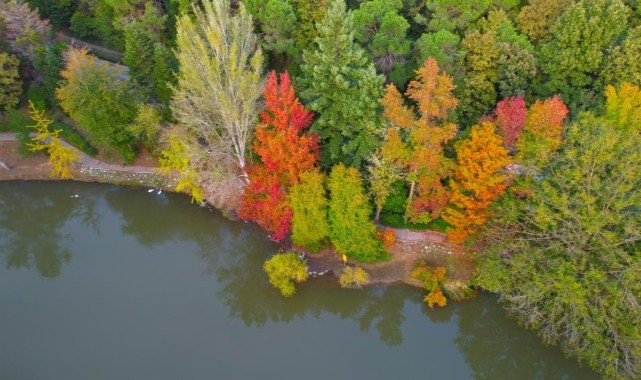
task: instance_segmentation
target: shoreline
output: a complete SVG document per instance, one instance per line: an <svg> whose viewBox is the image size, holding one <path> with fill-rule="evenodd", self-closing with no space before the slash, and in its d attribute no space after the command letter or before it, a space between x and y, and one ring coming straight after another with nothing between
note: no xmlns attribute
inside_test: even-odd
<svg viewBox="0 0 641 380"><path fill-rule="evenodd" d="M369 273L370 280L365 286L404 284L420 288L420 282L409 275L420 259L432 265L444 264L455 269L448 268L448 279L467 283L471 278L474 267L473 261L464 251L462 247L440 242L421 240L406 241L400 239L388 250L391 255L390 260L376 263L359 263L353 260L348 260L347 265L361 267ZM74 177L70 181L111 184L121 186L132 186L156 188L175 193L183 193L175 190L175 181L159 173L152 167L108 164L97 160L80 152L81 157L71 170ZM50 176L51 167L46 156L39 154L32 156L21 156L19 149L20 143L14 139L7 139L7 134L3 134L0 139L0 160L10 167L9 171L0 167L0 181L57 181L61 180ZM288 251L307 252L309 272L322 273L330 273L337 278L345 264L339 255L328 247L314 254L286 243L280 246ZM207 205L216 210L229 219L229 210L222 210L209 204ZM414 235L414 239L420 239L419 235Z"/></svg>

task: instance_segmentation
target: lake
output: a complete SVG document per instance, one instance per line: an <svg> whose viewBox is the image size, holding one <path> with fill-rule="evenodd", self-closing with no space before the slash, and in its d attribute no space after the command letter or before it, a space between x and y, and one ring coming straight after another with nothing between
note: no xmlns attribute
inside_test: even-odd
<svg viewBox="0 0 641 380"><path fill-rule="evenodd" d="M136 188L69 182L0 182L0 273L0 379L415 379L424 378L447 379L595 379L597 374L564 357L558 348L545 346L533 332L522 329L509 318L493 296L483 294L473 300L432 311L422 303L422 291L406 286L379 286L363 290L342 290L333 278L314 279L302 285L292 299L285 299L269 285L261 265L278 248L253 224L228 221L214 211L194 205L185 196Z"/></svg>

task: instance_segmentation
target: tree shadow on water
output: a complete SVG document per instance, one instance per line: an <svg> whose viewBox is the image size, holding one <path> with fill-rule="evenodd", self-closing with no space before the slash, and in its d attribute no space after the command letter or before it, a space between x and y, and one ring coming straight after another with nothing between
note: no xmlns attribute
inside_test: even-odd
<svg viewBox="0 0 641 380"><path fill-rule="evenodd" d="M67 183L47 183L46 186L37 182L3 182L0 194L0 252L4 254L6 267L20 269L34 269L44 278L54 278L60 275L62 264L70 262L72 255L68 245L73 238L72 233L64 231L65 223L76 217L80 217L83 223L91 224L95 222L94 199L71 198L72 190Z"/></svg>

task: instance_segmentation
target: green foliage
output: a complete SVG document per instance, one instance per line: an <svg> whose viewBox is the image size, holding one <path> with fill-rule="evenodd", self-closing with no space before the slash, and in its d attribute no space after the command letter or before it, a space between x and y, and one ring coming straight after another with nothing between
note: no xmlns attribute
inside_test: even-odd
<svg viewBox="0 0 641 380"><path fill-rule="evenodd" d="M13 108L18 104L20 96L22 92L22 83L18 72L19 62L18 57L0 51L0 111L6 111Z"/></svg>
<svg viewBox="0 0 641 380"><path fill-rule="evenodd" d="M431 33L424 33L414 44L415 53L414 54L414 66L421 67L427 58L431 57L435 59L443 70L454 77L455 81L459 81L463 79L463 64L465 53L460 47L461 38L457 35L446 30L441 30Z"/></svg>
<svg viewBox="0 0 641 380"><path fill-rule="evenodd" d="M294 253L280 253L275 255L264 263L264 269L269 278L269 282L280 291L284 297L290 297L294 295L296 291L296 283L301 283L307 280L309 276L305 262Z"/></svg>
<svg viewBox="0 0 641 380"><path fill-rule="evenodd" d="M378 221L383 208L393 191L392 185L401 179L401 171L390 162L386 161L384 158L377 154L370 158L370 163L367 167L369 184L376 208L375 220Z"/></svg>
<svg viewBox="0 0 641 380"><path fill-rule="evenodd" d="M297 48L299 51L303 51L312 48L315 39L318 35L318 31L316 25L322 21L327 13L328 4L330 0L290 0L294 8L299 24L294 35Z"/></svg>
<svg viewBox="0 0 641 380"><path fill-rule="evenodd" d="M132 80L133 80L144 88L149 88L154 62L154 46L152 41L144 29L142 24L135 22L130 22L125 29L125 48L123 62L129 69L129 74Z"/></svg>
<svg viewBox="0 0 641 380"><path fill-rule="evenodd" d="M154 46L153 59L153 68L151 72L152 92L157 101L164 105L168 105L173 94L171 86L175 86L177 79L176 74L178 70L178 65L175 58L170 49L161 43L156 43Z"/></svg>
<svg viewBox="0 0 641 380"><path fill-rule="evenodd" d="M546 343L558 344L564 352L577 358L610 378L640 378L639 344L641 340L641 314L638 306L641 301L641 262L639 252L641 237L641 220L638 213L641 196L641 146L638 138L631 138L625 130L618 130L603 119L586 114L567 130L565 144L542 180L534 182L530 197L526 199L507 198L495 211L495 217L485 232L487 243L477 270L477 282L486 289L498 293L510 312L526 327L536 330Z"/></svg>
<svg viewBox="0 0 641 380"><path fill-rule="evenodd" d="M329 188L331 196L329 206L330 238L335 249L339 254L343 254L363 262L371 262L383 260L387 257L381 242L376 236L376 227L370 218L371 210L367 197L364 191L361 176L355 168L348 168L341 164L337 164L332 170L329 180Z"/></svg>
<svg viewBox="0 0 641 380"><path fill-rule="evenodd" d="M560 92L566 102L572 105L579 106L588 104L602 89L594 88L595 80L604 67L606 52L626 28L626 8L621 0L581 0L568 8L552 27L552 38L550 42L543 46L540 59L542 70L548 77L547 88L550 94Z"/></svg>
<svg viewBox="0 0 641 380"><path fill-rule="evenodd" d="M398 86L403 86L411 74L409 67L405 64L410 52L410 42L407 38L407 32L410 25L406 19L398 13L402 6L402 0L369 0L361 3L359 8L353 12L356 40L365 47L375 63L379 71Z"/></svg>
<svg viewBox="0 0 641 380"><path fill-rule="evenodd" d="M332 164L340 162L349 165L360 167L366 157L370 156L379 143L381 128L378 118L379 105L378 100L382 91L384 77L377 75L373 64L369 62L363 49L353 42L353 16L351 12L347 12L344 0L334 0L331 5L326 17L318 26L319 35L315 41L318 48L306 50L304 54L303 75L300 79L300 84L303 89L301 96L307 103L308 108L320 114L312 127L312 132L320 134L322 146L322 157L321 162L324 168L329 168Z"/></svg>
<svg viewBox="0 0 641 380"><path fill-rule="evenodd" d="M28 0L32 8L37 8L42 18L47 19L55 26L59 28L68 26L76 5L75 0Z"/></svg>
<svg viewBox="0 0 641 380"><path fill-rule="evenodd" d="M194 168L192 155L190 151L194 145L190 140L190 136L185 134L185 132L177 128L174 128L167 131L164 135L164 139L161 152L159 158L159 172L168 177L177 179L176 191L183 191L191 196L191 201L199 203L203 202L204 198L203 190L200 184L201 178L199 174Z"/></svg>
<svg viewBox="0 0 641 380"><path fill-rule="evenodd" d="M545 43L551 38L551 28L567 7L572 4L575 0L530 0L520 11L518 18L518 26L529 38L534 44Z"/></svg>
<svg viewBox="0 0 641 380"><path fill-rule="evenodd" d="M89 135L90 140L100 148L106 150L117 149L123 159L128 162L132 161L135 155L134 145L138 140L128 131L127 127L135 118L137 106L137 98L127 80L123 75L124 69L107 63L87 54L84 50L69 49L65 54L66 58L66 67L62 74L65 81L57 91L57 95L62 109L72 117Z"/></svg>
<svg viewBox="0 0 641 380"><path fill-rule="evenodd" d="M60 73L64 68L64 60L63 55L67 48L67 46L63 43L55 43L46 45L40 50L36 60L34 63L35 68L42 74L42 86L44 93L44 99L47 107L50 108L58 105L55 93L55 90L59 87L62 80Z"/></svg>
<svg viewBox="0 0 641 380"><path fill-rule="evenodd" d="M138 140L143 141L148 148L155 150L158 146L160 134L162 130L162 116L157 106L141 103L138 107L137 113L133 123L128 126L130 133Z"/></svg>
<svg viewBox="0 0 641 380"><path fill-rule="evenodd" d="M327 217L328 207L328 203L324 186L324 174L315 171L301 174L299 183L293 185L289 193L291 207L293 212L292 223L292 240L294 244L308 248L313 252L316 252L327 238L329 234L329 227Z"/></svg>
<svg viewBox="0 0 641 380"><path fill-rule="evenodd" d="M343 268L343 269L341 274L339 278L339 283L342 288L360 288L365 285L369 282L369 275L364 269L360 267L355 267L347 266Z"/></svg>
<svg viewBox="0 0 641 380"><path fill-rule="evenodd" d="M245 2L248 11L255 19L258 22L261 33L261 45L263 49L276 55L281 54L295 55L294 46L295 42L294 38L298 23L294 8L289 0L250 0Z"/></svg>
<svg viewBox="0 0 641 380"><path fill-rule="evenodd" d="M638 63L641 59L641 25L631 29L621 44L614 47L611 52L606 58L607 62L605 67L601 75L600 86L612 85L620 85L626 82L634 85L641 86L641 67Z"/></svg>
<svg viewBox="0 0 641 380"><path fill-rule="evenodd" d="M482 115L489 114L497 101L497 94L506 97L522 96L529 87L537 72L536 59L533 53L533 47L526 37L518 33L508 15L502 9L490 11L486 18L479 20L479 29L468 33L461 43L461 47L466 51L465 62L466 73L463 82L463 86L457 90L460 101L459 109L465 124L475 123Z"/></svg>

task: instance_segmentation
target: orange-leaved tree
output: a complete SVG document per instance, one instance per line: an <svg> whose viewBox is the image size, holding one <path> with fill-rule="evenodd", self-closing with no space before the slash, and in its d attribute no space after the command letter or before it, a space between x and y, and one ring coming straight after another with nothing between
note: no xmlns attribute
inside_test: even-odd
<svg viewBox="0 0 641 380"><path fill-rule="evenodd" d="M282 240L291 230L292 212L288 197L288 191L291 186L299 181L300 174L310 170L316 165L319 157L318 136L305 133L311 123L313 116L297 99L288 73L281 73L279 79L274 71L269 73L265 86L264 93L266 109L261 112L261 124L256 128L253 149L260 159L251 169L249 175L250 182L243 193L239 215L242 219L254 221L270 232L272 241Z"/></svg>
<svg viewBox="0 0 641 380"><path fill-rule="evenodd" d="M563 123L569 112L567 107L558 95L544 100L537 100L530 108L527 115L524 129L516 143L516 148L518 152L517 158L525 166L531 168L539 168L545 165L551 157L559 148L563 140L562 135Z"/></svg>
<svg viewBox="0 0 641 380"><path fill-rule="evenodd" d="M441 181L453 171L453 162L444 155L444 145L456 136L457 126L448 122L450 111L457 106L458 102L452 93L455 87L450 76L441 72L436 61L432 58L428 58L422 67L416 71L416 80L411 81L405 94L415 103L416 107L406 106L401 94L392 83L387 86L384 96L380 101L384 108L384 116L391 124L381 150L383 158L402 170L405 178L410 183L410 188L405 217L414 222L428 222L439 217L449 198L448 191Z"/></svg>
<svg viewBox="0 0 641 380"><path fill-rule="evenodd" d="M509 183L509 176L500 170L512 162L507 150L503 145L503 138L496 133L494 123L486 122L472 127L470 137L455 146L458 164L450 185L452 192L449 206L442 217L453 227L447 230L449 241L459 244L464 242L468 236L476 231L478 227L484 224L489 216L488 207L503 194Z"/></svg>

